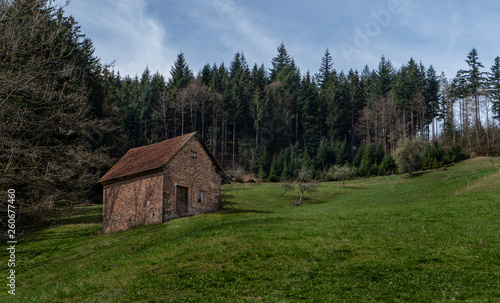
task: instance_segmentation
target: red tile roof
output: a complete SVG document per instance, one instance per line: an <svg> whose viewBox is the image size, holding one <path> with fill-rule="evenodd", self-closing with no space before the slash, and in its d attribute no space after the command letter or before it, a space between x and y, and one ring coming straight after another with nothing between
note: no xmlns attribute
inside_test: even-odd
<svg viewBox="0 0 500 303"><path fill-rule="evenodd" d="M182 147L190 139L198 133L195 132L168 139L164 141L140 147L130 149L98 182L100 183L135 175L159 169L167 163Z"/></svg>

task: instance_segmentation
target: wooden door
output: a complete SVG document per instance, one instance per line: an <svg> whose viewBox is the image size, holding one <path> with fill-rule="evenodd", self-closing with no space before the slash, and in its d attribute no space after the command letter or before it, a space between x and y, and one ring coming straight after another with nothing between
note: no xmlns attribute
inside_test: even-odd
<svg viewBox="0 0 500 303"><path fill-rule="evenodd" d="M177 186L177 191L176 189L177 194L176 199L176 214L180 216L185 216L187 213L188 190L188 189L189 188L181 186Z"/></svg>

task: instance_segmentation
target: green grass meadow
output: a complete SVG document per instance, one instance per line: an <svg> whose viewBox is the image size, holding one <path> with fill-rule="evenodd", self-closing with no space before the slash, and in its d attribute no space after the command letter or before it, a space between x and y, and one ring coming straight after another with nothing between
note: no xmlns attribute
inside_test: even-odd
<svg viewBox="0 0 500 303"><path fill-rule="evenodd" d="M452 302L500 302L500 172L485 158L475 158L441 170L394 176L348 181L344 189L341 182L321 183L316 192L306 192L306 203L298 208L291 205L298 196L298 191L284 193L279 184L229 184L223 190L225 198L230 204L225 210L217 213L175 219L162 224L139 227L123 232L101 235L101 205L76 210L73 217L60 220L52 227L23 236L17 246L16 291L15 302ZM7 252L2 242L1 272L3 281L0 286L1 293L7 292ZM13 296L1 295L0 301L14 302ZM496 165L500 168L500 158L495 158Z"/></svg>

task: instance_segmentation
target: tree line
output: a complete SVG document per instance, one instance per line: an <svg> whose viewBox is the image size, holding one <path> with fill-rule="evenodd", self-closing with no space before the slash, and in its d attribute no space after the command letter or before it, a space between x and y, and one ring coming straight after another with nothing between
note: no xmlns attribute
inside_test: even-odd
<svg viewBox="0 0 500 303"><path fill-rule="evenodd" d="M204 66L196 75L190 70L184 54L180 52L171 70L169 80L158 73L152 74L147 66L140 78L116 75L114 83L119 96L116 100L117 122L134 147L198 130L222 165L233 170L237 165L272 181L292 178L299 167L305 165L317 172L328 170L330 166L348 163L357 167L361 166L363 154L371 154L374 164L381 165L384 156L392 156L402 138L410 138L450 151L456 146L468 154L484 155L498 153L498 92L499 58L488 72L481 71L476 49L472 49L467 58L469 70L460 70L455 78L448 80L443 73L438 75L432 66L426 67L412 58L399 68L394 67L389 59L382 57L377 68L372 70L367 66L360 72L356 70L345 72L335 70L331 53L326 49L317 73L302 73L282 42L269 70L263 65L249 65L241 51L235 54L227 68L224 63ZM358 176L378 175L378 169L358 169Z"/></svg>
<svg viewBox="0 0 500 303"><path fill-rule="evenodd" d="M400 67L395 67L389 59L382 56L376 69L336 71L332 54L326 48L317 72L302 72L282 42L269 68L262 65L250 65L242 52L237 52L228 64L207 64L196 75L190 68L184 54L180 52L167 77L146 67L140 76L122 76L96 58L91 40L83 36L76 21L45 0L14 0L1 2L0 49L0 165L1 188L15 187L20 194L26 220L39 218L41 213L51 213L87 200L99 200L95 182L112 164L130 148L156 142L197 130L220 163L231 171L243 170L251 172L268 181L295 179L302 166L310 169L318 180L336 179L334 170L345 166L353 168L359 177L395 173L398 168L398 149L419 141L418 155L410 166L399 164L405 170L432 168L465 158L465 154L496 155L500 152L498 121L500 117L500 57L496 58L491 68L486 72L475 48L466 57L468 69L459 71L452 80L412 58Z"/></svg>

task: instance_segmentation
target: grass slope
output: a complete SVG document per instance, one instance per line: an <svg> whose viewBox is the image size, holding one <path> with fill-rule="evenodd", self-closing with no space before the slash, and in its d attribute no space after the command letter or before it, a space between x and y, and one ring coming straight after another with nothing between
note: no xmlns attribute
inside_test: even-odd
<svg viewBox="0 0 500 303"><path fill-rule="evenodd" d="M343 189L340 182L322 183L316 192L306 194L308 203L300 207L292 207L290 202L298 197L297 192L288 192L282 196L283 189L277 184L235 184L224 187L225 196L236 209L217 213L176 219L162 224L135 228L128 231L105 235L95 235L100 228L100 207L91 207L60 225L28 236L18 246L17 302L255 302L340 302L445 302L449 301L500 302L500 172L484 159L479 158L463 162L447 169L408 176L394 176L351 181ZM2 260L2 277L6 275L6 262Z"/></svg>

